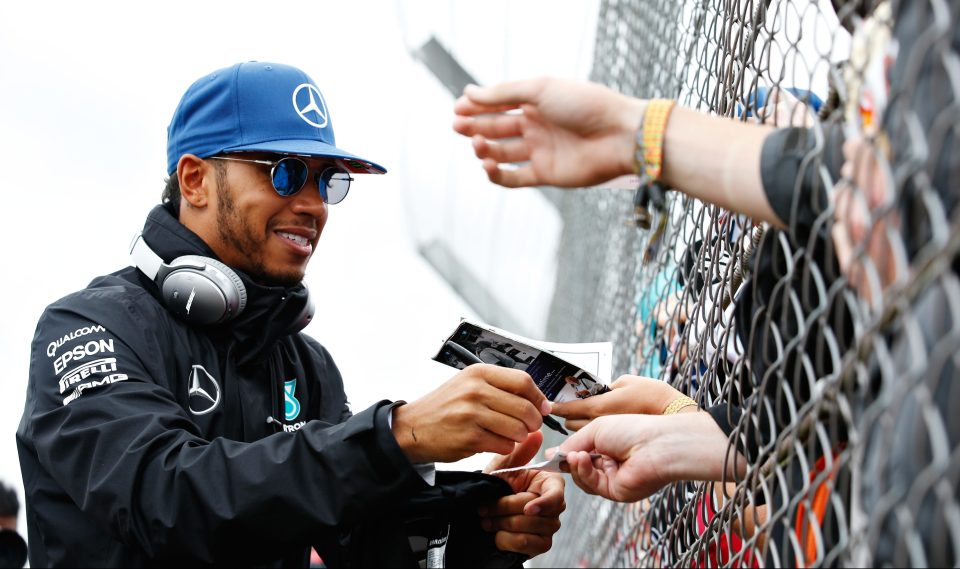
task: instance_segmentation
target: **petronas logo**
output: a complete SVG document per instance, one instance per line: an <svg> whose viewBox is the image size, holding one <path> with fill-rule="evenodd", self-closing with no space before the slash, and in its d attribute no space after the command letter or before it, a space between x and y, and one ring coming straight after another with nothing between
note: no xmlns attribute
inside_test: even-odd
<svg viewBox="0 0 960 569"><path fill-rule="evenodd" d="M288 421L292 421L296 419L300 412L301 408L300 402L295 398L296 378L288 381L284 382L285 412L285 419Z"/></svg>

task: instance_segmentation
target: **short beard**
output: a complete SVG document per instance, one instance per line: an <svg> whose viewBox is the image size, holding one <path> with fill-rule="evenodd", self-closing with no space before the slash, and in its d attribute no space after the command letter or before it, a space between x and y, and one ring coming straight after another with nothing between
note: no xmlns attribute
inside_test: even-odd
<svg viewBox="0 0 960 569"><path fill-rule="evenodd" d="M219 204L217 216L217 232L221 240L238 251L246 261L245 265L237 268L247 273L256 283L271 286L294 287L302 281L303 275L275 274L268 273L263 261L263 250L265 238L258 241L253 230L245 218L239 214L232 196L232 191L226 180L226 169L221 166L221 161L214 161L217 166L217 192Z"/></svg>

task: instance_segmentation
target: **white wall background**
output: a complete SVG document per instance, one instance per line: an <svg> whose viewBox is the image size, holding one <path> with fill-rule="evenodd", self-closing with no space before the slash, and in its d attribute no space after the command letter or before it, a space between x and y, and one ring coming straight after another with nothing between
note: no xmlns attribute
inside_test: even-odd
<svg viewBox="0 0 960 569"><path fill-rule="evenodd" d="M558 1L356 1L226 2L174 0L160 3L122 2L7 2L0 4L0 170L3 174L0 237L5 266L0 284L0 351L5 371L0 382L0 479L23 492L13 436L21 415L28 371L29 349L37 318L48 303L83 286L93 277L128 265L126 247L149 209L158 202L164 179L166 125L183 91L202 74L244 60L276 61L300 66L317 81L331 110L339 146L385 165L391 174L359 178L345 203L335 206L306 278L318 300L318 316L307 330L330 349L341 368L356 411L381 398L412 400L451 376L449 369L430 360L461 316L473 313L417 255L411 235L427 221L444 219L444 204L413 217L406 201L418 188L401 186L435 167L431 155L458 162L437 167L451 193L466 184L493 192L472 156L468 142L451 133L452 99L408 52L435 32L471 72L486 82L543 74L586 77L598 2ZM403 339L370 350L369 338L386 325ZM457 466L474 469L486 461L484 457ZM530 281L519 273L513 281ZM512 231L508 222L497 231Z"/></svg>

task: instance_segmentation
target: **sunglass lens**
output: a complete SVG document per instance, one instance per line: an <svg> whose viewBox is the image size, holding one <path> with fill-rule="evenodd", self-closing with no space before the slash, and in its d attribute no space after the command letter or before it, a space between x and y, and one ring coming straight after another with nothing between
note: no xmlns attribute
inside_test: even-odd
<svg viewBox="0 0 960 569"><path fill-rule="evenodd" d="M284 158L279 161L273 169L272 180L274 186L277 192L282 196L286 197L294 195L303 187L308 175L308 168L305 162L296 158Z"/></svg>
<svg viewBox="0 0 960 569"><path fill-rule="evenodd" d="M322 174L319 186L321 194L325 202L329 204L335 204L341 202L346 196L349 190L352 179L347 172L334 168L328 168Z"/></svg>

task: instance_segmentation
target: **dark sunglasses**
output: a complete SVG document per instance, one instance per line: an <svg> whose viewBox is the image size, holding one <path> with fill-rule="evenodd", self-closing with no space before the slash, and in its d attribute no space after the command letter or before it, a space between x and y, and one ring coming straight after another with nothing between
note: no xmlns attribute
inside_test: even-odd
<svg viewBox="0 0 960 569"><path fill-rule="evenodd" d="M310 168L304 160L296 157L285 157L275 161L239 158L231 156L213 156L214 159L252 163L271 166L271 178L272 184L277 193L284 197L289 197L298 193L304 186L309 176ZM339 203L346 197L353 179L345 170L332 166L328 166L315 175L318 188L324 202L331 205Z"/></svg>

